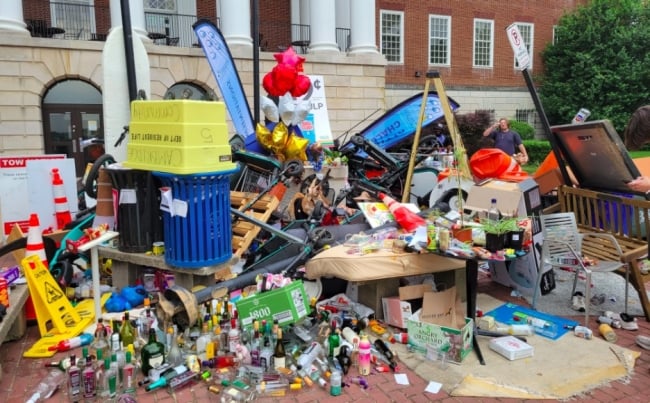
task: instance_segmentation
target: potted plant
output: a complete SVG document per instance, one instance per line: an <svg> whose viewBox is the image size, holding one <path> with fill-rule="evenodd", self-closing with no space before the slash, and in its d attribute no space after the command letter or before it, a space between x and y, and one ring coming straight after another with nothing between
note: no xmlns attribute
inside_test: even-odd
<svg viewBox="0 0 650 403"><path fill-rule="evenodd" d="M507 242L508 235L513 232L520 233L520 229L518 225L518 218L512 217L505 217L498 220L481 219L481 225L485 235L485 248L493 253L504 248Z"/></svg>

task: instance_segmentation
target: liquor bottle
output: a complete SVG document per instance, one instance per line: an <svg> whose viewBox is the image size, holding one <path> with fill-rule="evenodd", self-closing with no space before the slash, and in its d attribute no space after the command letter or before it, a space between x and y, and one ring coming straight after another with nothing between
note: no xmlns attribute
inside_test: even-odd
<svg viewBox="0 0 650 403"><path fill-rule="evenodd" d="M95 371L92 360L90 356L86 358L86 362L85 367L82 372L83 396L86 401L92 401L96 396L96 376Z"/></svg>
<svg viewBox="0 0 650 403"><path fill-rule="evenodd" d="M170 369L161 374L160 378L156 381L149 384L144 388L148 391L151 391L158 388L163 387L169 384L169 381L175 377L180 375L188 371L188 367L184 365L180 365Z"/></svg>
<svg viewBox="0 0 650 403"><path fill-rule="evenodd" d="M320 343L316 342L312 342L303 352L298 358L296 362L298 369L308 368L312 364L316 357L318 357L322 352L322 347Z"/></svg>
<svg viewBox="0 0 650 403"><path fill-rule="evenodd" d="M115 389L117 392L120 388L120 370L119 365L117 359L117 354L113 353L111 356L110 365L110 369L115 375L116 380L115 381Z"/></svg>
<svg viewBox="0 0 650 403"><path fill-rule="evenodd" d="M64 372L66 372L69 367L70 367L71 363L70 359L69 357L63 359L59 361L53 361L44 365L46 367L53 368L57 368Z"/></svg>
<svg viewBox="0 0 650 403"><path fill-rule="evenodd" d="M496 198L492 198L490 202L490 206L487 213L487 218L490 223L496 223L501 217L501 215L498 209L497 204L497 200Z"/></svg>
<svg viewBox="0 0 650 403"><path fill-rule="evenodd" d="M94 362L95 374L95 378L96 396L101 397L106 396L105 373L104 368L105 364L102 351L98 349L98 354Z"/></svg>
<svg viewBox="0 0 650 403"><path fill-rule="evenodd" d="M211 339L210 335L208 332L208 323L204 322L202 326L202 330L201 335L197 338L196 343L196 354L200 360L207 360L206 354L207 346Z"/></svg>
<svg viewBox="0 0 650 403"><path fill-rule="evenodd" d="M157 367L165 362L164 349L164 345L157 341L155 329L150 329L149 340L147 344L143 347L141 352L142 360L142 371L145 376L147 376L150 369Z"/></svg>
<svg viewBox="0 0 650 403"><path fill-rule="evenodd" d="M233 317L230 321L230 329L228 333L228 347L230 352L233 353L236 351L236 347L240 342L240 332L237 326L237 319Z"/></svg>
<svg viewBox="0 0 650 403"><path fill-rule="evenodd" d="M103 319L100 317L96 326L96 329L94 333L94 339L91 345L92 350L95 354L96 358L98 356L97 351L101 350L104 356L108 352L109 346L107 339L107 332L106 328L103 323Z"/></svg>
<svg viewBox="0 0 650 403"><path fill-rule="evenodd" d="M223 355L221 356L217 356L211 359L202 361L202 366L210 368L214 368L219 369L233 367L239 363L239 359L235 356L229 355Z"/></svg>
<svg viewBox="0 0 650 403"><path fill-rule="evenodd" d="M133 344L135 339L135 332L132 325L130 321L130 316L128 310L124 314L123 321L120 327L120 337L123 349L125 349L129 344Z"/></svg>
<svg viewBox="0 0 650 403"><path fill-rule="evenodd" d="M340 372L338 371L333 371L330 377L330 395L333 396L337 396L341 395L342 389L342 376Z"/></svg>
<svg viewBox="0 0 650 403"><path fill-rule="evenodd" d="M167 361L173 366L177 366L182 364L183 360L183 356L180 348L178 344L178 340L177 329L175 325L169 328L172 334L171 341L171 346L167 357Z"/></svg>
<svg viewBox="0 0 650 403"><path fill-rule="evenodd" d="M117 387L118 379L117 368L117 364L113 365L111 361L107 357L104 361L104 373L105 381L104 385L105 391L105 396L108 396L110 398L114 398L117 394Z"/></svg>
<svg viewBox="0 0 650 403"><path fill-rule="evenodd" d="M46 400L54 393L61 383L65 380L66 376L64 372L53 370L48 373L48 374L44 379L40 381L27 403L34 403Z"/></svg>
<svg viewBox="0 0 650 403"><path fill-rule="evenodd" d="M336 358L338 361L344 375L348 375L349 369L352 365L350 348L346 345L342 345L340 349L338 354Z"/></svg>
<svg viewBox="0 0 650 403"><path fill-rule="evenodd" d="M334 358L338 354L341 343L340 331L336 324L336 322L332 321L332 330L328 338L328 347L329 345L328 353L328 357Z"/></svg>
<svg viewBox="0 0 650 403"><path fill-rule="evenodd" d="M381 339L377 339L374 341L374 345L377 350L386 357L389 362L389 367L394 371L396 370L397 366L393 352L389 348L385 342Z"/></svg>
<svg viewBox="0 0 650 403"><path fill-rule="evenodd" d="M258 320L254 319L252 323L252 336L250 346L251 364L254 366L260 366L260 351L261 347L260 328L260 324Z"/></svg>
<svg viewBox="0 0 650 403"><path fill-rule="evenodd" d="M81 389L82 381L81 372L80 368L76 364L76 356L71 354L70 360L71 364L68 370L67 374L68 382L68 395L71 401L77 401L81 396Z"/></svg>
<svg viewBox="0 0 650 403"><path fill-rule="evenodd" d="M115 322L112 322L112 326L111 327L112 331L109 338L109 347L111 352L116 352L121 350L121 346L120 335L118 328L116 326Z"/></svg>
<svg viewBox="0 0 650 403"><path fill-rule="evenodd" d="M359 369L359 374L365 376L370 374L371 366L371 345L367 335L363 334L359 343L358 363Z"/></svg>
<svg viewBox="0 0 650 403"><path fill-rule="evenodd" d="M132 363L132 351L127 351L125 355L126 363L122 369L122 389L124 393L131 394L135 394L136 390L136 380L135 367Z"/></svg>
<svg viewBox="0 0 650 403"><path fill-rule="evenodd" d="M277 339L273 355L273 360L274 364L273 365L276 370L279 368L286 368L286 354L283 341L282 334L282 329L278 328L277 331Z"/></svg>

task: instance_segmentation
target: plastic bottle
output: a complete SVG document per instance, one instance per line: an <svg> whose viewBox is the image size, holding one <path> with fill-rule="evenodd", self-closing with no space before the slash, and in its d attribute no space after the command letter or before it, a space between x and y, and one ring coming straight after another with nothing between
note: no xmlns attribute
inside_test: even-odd
<svg viewBox="0 0 650 403"><path fill-rule="evenodd" d="M496 223L500 218L500 213L497 206L497 200L496 198L492 198L490 204L490 206L487 213L487 218L490 223Z"/></svg>
<svg viewBox="0 0 650 403"><path fill-rule="evenodd" d="M322 346L317 342L312 342L310 346L306 348L298 358L296 362L298 369L307 368L315 359L318 356L322 353Z"/></svg>
<svg viewBox="0 0 650 403"><path fill-rule="evenodd" d="M521 336L530 336L534 334L534 330L532 326L527 324L514 324L510 325L504 326L499 326L496 328L496 332L510 335Z"/></svg>
<svg viewBox="0 0 650 403"><path fill-rule="evenodd" d="M615 332L609 324L604 323L599 325L599 331L602 337L607 341L611 343L615 343L617 340L617 336Z"/></svg>
<svg viewBox="0 0 650 403"><path fill-rule="evenodd" d="M341 394L342 390L342 376L340 372L338 371L333 371L330 376L330 395L333 396L338 396Z"/></svg>
<svg viewBox="0 0 650 403"><path fill-rule="evenodd" d="M34 392L30 398L26 403L34 403L38 402L43 401L51 397L58 387L64 382L66 378L66 374L64 372L57 370L51 370L48 374L37 386Z"/></svg>
<svg viewBox="0 0 650 403"><path fill-rule="evenodd" d="M392 337L391 343L396 343L407 344L408 342L408 333L401 332L403 333L397 333L393 334L393 339Z"/></svg>
<svg viewBox="0 0 650 403"><path fill-rule="evenodd" d="M363 334L359 343L358 363L360 375L369 375L371 370L371 344L369 340L367 335Z"/></svg>

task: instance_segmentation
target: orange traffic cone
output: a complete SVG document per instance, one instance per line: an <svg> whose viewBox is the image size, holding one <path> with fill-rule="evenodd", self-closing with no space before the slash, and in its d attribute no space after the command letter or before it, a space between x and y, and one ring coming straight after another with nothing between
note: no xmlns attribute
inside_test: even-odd
<svg viewBox="0 0 650 403"><path fill-rule="evenodd" d="M30 214L29 224L25 257L36 255L40 258L45 266L49 268L48 259L46 254L38 216L37 214ZM33 320L37 318L31 295L26 302L25 307L25 315L27 320Z"/></svg>
<svg viewBox="0 0 650 403"><path fill-rule="evenodd" d="M46 255L42 234L40 228L40 224L39 219L37 214L32 213L29 220L29 224L25 257L36 255L41 259L46 267L48 267L48 259Z"/></svg>
<svg viewBox="0 0 650 403"><path fill-rule="evenodd" d="M61 230L64 229L67 224L72 221L71 213L70 212L63 182L58 168L52 168L52 181L56 220L57 224L57 229Z"/></svg>
<svg viewBox="0 0 650 403"><path fill-rule="evenodd" d="M108 225L109 230L113 230L115 226L112 185L108 172L104 168L100 168L98 173L97 182L97 196L96 200L97 202L95 216L93 223L93 228L96 228L101 225L104 224Z"/></svg>
<svg viewBox="0 0 650 403"><path fill-rule="evenodd" d="M381 191L378 195L382 201L389 209L398 224L408 232L415 232L418 227L426 225L426 220L407 208L403 205Z"/></svg>

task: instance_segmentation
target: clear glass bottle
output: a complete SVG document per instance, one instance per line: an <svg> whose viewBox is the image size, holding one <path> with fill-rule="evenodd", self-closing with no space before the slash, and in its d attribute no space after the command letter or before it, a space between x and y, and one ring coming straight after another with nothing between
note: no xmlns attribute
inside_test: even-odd
<svg viewBox="0 0 650 403"><path fill-rule="evenodd" d="M114 398L117 394L118 378L116 361L112 360L111 362L107 357L104 362L104 383L103 387L105 388L104 396L106 396L110 398ZM115 363L115 365L112 364Z"/></svg>
<svg viewBox="0 0 650 403"><path fill-rule="evenodd" d="M101 350L103 357L107 355L109 348L109 344L107 338L107 330L103 323L103 319L100 317L98 320L96 328L94 333L94 337L93 341L90 346L96 357L98 357L98 351Z"/></svg>
<svg viewBox="0 0 650 403"><path fill-rule="evenodd" d="M164 348L163 344L157 341L155 329L150 329L149 340L147 344L143 347L141 352L142 362L142 371L145 376L147 376L150 369L154 368L161 365L165 362Z"/></svg>
<svg viewBox="0 0 650 403"><path fill-rule="evenodd" d="M49 398L64 381L66 377L65 373L61 371L57 370L51 370L48 374L44 379L40 381L27 403L34 403L43 401Z"/></svg>
<svg viewBox="0 0 650 403"><path fill-rule="evenodd" d="M174 326L170 328L172 334L171 341L171 346L166 360L170 365L175 366L181 365L183 362L183 356L180 348L178 344L178 339L177 328L174 324Z"/></svg>
<svg viewBox="0 0 650 403"><path fill-rule="evenodd" d="M196 354L201 361L207 359L206 354L207 345L211 342L211 337L208 331L208 323L204 322L202 326L202 330L200 335L197 339L196 344Z"/></svg>
<svg viewBox="0 0 650 403"><path fill-rule="evenodd" d="M77 401L81 397L82 389L82 378L81 369L77 366L76 359L76 355L71 355L70 360L70 366L67 373L68 383L68 396L71 401Z"/></svg>
<svg viewBox="0 0 650 403"><path fill-rule="evenodd" d="M87 402L91 402L95 400L96 394L96 378L95 369L93 364L92 357L86 357L86 362L85 367L82 372L83 394L84 400Z"/></svg>
<svg viewBox="0 0 650 403"><path fill-rule="evenodd" d="M122 389L124 393L130 394L134 395L136 391L136 378L135 367L132 363L132 355L131 351L127 351L125 355L126 362L122 370Z"/></svg>

